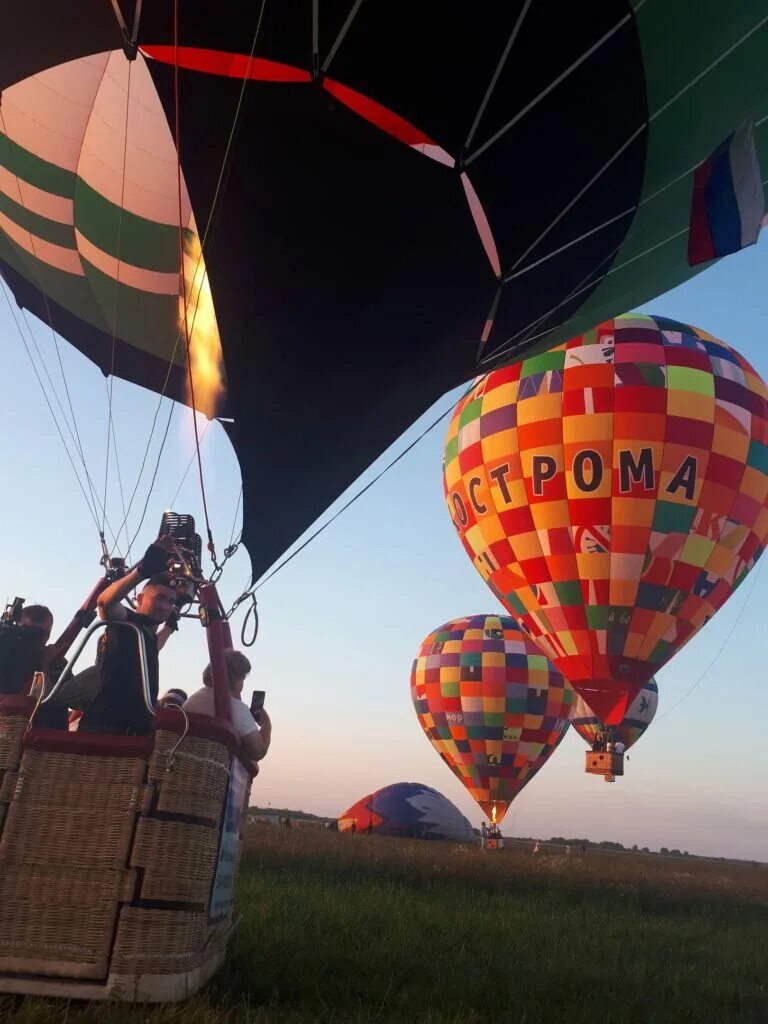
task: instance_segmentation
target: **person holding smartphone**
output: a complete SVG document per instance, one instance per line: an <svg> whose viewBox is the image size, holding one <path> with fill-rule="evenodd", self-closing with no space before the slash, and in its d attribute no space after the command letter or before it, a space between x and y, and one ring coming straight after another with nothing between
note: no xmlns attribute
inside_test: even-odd
<svg viewBox="0 0 768 1024"><path fill-rule="evenodd" d="M263 705L263 691L257 691L253 713L242 701L241 696L245 680L251 669L250 662L242 652L227 648L224 653L231 699L232 725L240 738L244 755L252 761L259 761L265 757L271 742L272 724L264 706L258 707L260 697ZM212 671L210 663L203 672L203 687L191 695L182 706L185 711L215 717L215 705L212 681Z"/></svg>

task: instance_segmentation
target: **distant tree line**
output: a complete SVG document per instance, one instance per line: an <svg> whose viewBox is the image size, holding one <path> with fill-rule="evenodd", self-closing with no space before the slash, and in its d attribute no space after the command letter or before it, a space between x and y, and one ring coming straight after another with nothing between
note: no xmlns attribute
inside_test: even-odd
<svg viewBox="0 0 768 1024"><path fill-rule="evenodd" d="M293 819L315 820L322 822L326 822L330 820L327 816L321 816L300 810L284 808L269 807L265 808L251 805L249 808L249 812L256 815L265 816L278 816L282 818L289 817Z"/></svg>
<svg viewBox="0 0 768 1024"><path fill-rule="evenodd" d="M646 854L655 853L646 846L642 848L635 844L629 848L618 842L608 841L595 842L585 838L569 838L558 836L545 840L538 840L547 844L569 846L576 849L581 847L619 852L630 852ZM683 851L661 847L658 853L663 856L688 857L693 856L687 851ZM529 838L525 841L536 842L535 838Z"/></svg>

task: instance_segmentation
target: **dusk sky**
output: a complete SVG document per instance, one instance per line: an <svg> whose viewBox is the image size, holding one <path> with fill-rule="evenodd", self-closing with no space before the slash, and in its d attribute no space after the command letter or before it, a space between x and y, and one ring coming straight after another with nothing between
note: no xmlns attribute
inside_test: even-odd
<svg viewBox="0 0 768 1024"><path fill-rule="evenodd" d="M443 500L440 462L447 419L259 592L260 634L248 653L254 667L245 691L264 688L274 725L273 746L253 787L252 802L334 815L371 790L393 782L417 781L439 788L478 826L483 815L422 734L409 698L410 666L422 638L439 625L461 615L503 611L460 546ZM727 605L659 674L660 704L656 722L629 755L625 777L611 786L583 773L584 743L573 731L515 803L503 823L506 835L587 837L768 861L768 745L765 741L768 572L761 563ZM0 377L0 421L3 441L0 599L19 595L51 606L60 629L100 576L98 537L4 297L0 304L5 369ZM725 261L685 285L641 307L641 311L691 323L730 343L764 375L768 374L768 239ZM101 372L62 340L58 347L94 488L103 497L107 423L107 393ZM126 504L135 485L158 399L149 392L118 380L114 387L114 421ZM202 448L212 525L220 553L230 539L240 486L239 467L223 430L215 423L206 432ZM163 509L173 500L193 451L191 412L176 406L145 519L132 552L135 561L155 535ZM207 659L203 628L189 619L161 655L161 688L197 689ZM29 324L64 408L69 410L50 329L13 306L35 359L27 329ZM128 518L131 536L137 532L171 403L164 400L143 479ZM227 566L221 589L227 605L244 588L250 569L242 550ZM353 494L452 401L447 395L348 492ZM203 522L198 479L193 466L173 507ZM123 518L114 457L110 461L107 515L116 532Z"/></svg>

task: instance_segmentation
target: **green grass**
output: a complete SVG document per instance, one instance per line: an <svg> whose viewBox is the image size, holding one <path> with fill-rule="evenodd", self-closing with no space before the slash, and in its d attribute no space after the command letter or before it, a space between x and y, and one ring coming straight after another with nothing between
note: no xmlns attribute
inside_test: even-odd
<svg viewBox="0 0 768 1024"><path fill-rule="evenodd" d="M0 1020L23 1024L171 1024L355 1022L374 1024L390 1022L443 1024L567 1022L571 1024L667 1024L768 1021L768 869L737 865L625 855L538 855L511 847L499 855L444 845L258 826L251 830L241 872L239 907L243 915L227 964L207 989L185 1005L148 1008L0 998Z"/></svg>

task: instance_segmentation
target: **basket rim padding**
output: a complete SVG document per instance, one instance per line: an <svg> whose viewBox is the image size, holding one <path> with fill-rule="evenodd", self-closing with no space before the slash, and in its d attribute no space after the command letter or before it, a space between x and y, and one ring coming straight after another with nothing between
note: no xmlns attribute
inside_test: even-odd
<svg viewBox="0 0 768 1024"><path fill-rule="evenodd" d="M0 717L13 717L20 716L29 717L34 709L37 702L36 698L23 694L2 694L0 697Z"/></svg>
<svg viewBox="0 0 768 1024"><path fill-rule="evenodd" d="M37 729L32 727L24 739L24 749L53 753L66 753L92 755L101 757L138 758L147 759L152 752L154 737L150 734L146 736L126 736L106 734L71 732L52 729Z"/></svg>

